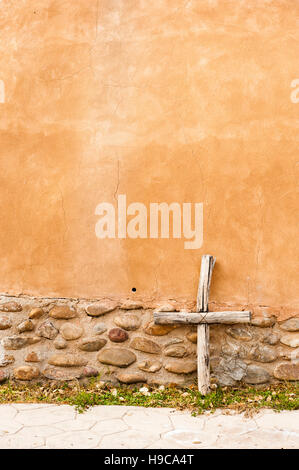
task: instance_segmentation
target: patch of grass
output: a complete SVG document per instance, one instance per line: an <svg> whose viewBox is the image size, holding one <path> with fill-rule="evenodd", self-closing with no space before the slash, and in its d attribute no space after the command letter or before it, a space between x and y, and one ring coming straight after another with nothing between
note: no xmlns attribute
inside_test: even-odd
<svg viewBox="0 0 299 470"><path fill-rule="evenodd" d="M21 402L40 402L44 403L69 404L75 406L79 413L94 405L123 405L149 407L169 407L184 410L189 410L194 416L207 411L212 412L220 408L227 411L232 410L244 412L248 415L262 408L271 408L278 411L283 410L299 410L299 383L283 383L257 389L252 387L234 388L225 387L216 389L206 396L201 395L197 390L195 385L185 389L181 389L173 387L147 387L125 386L118 388L103 383L98 379L93 379L87 385L81 386L78 381L46 385L40 383L25 385L7 382L0 387L0 403Z"/></svg>

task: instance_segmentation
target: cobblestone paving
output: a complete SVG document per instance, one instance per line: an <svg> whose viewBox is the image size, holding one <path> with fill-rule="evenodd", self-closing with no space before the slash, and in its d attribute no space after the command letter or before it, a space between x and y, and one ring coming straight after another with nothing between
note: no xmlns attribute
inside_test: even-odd
<svg viewBox="0 0 299 470"><path fill-rule="evenodd" d="M169 448L173 449L220 448L299 448L299 411L284 411L277 413L271 410L264 410L250 418L246 418L241 414L225 415L219 410L212 414L207 414L192 418L189 412L182 412L166 408L150 408L119 406L96 406L80 415L73 407L65 405L20 404L0 405L0 448L16 449L21 448L52 449L69 448L90 449L94 448L115 449L133 449L139 448L158 449Z"/></svg>

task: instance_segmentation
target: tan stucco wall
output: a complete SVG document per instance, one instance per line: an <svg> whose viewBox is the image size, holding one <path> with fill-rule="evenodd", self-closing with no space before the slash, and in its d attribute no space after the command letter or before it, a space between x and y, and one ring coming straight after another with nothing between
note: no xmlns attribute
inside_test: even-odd
<svg viewBox="0 0 299 470"><path fill-rule="evenodd" d="M298 119L299 105L291 101L291 82L298 77L298 2L293 0L263 1L151 0L2 0L0 4L0 76L5 88L5 100L0 105L0 188L1 225L0 238L0 289L2 293L44 296L98 298L104 297L117 298L131 297L151 301L166 299L195 301L201 254L212 253L217 259L211 290L211 300L218 304L266 306L276 309L281 319L299 311L298 290ZM99 240L95 235L95 208L101 202L115 202L118 194L126 194L129 202L204 202L204 241L200 250L184 250L183 240L125 239Z"/></svg>

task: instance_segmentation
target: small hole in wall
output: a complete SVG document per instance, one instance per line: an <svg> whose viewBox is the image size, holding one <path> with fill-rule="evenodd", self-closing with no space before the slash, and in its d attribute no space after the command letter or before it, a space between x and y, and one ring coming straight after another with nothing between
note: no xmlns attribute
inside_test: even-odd
<svg viewBox="0 0 299 470"><path fill-rule="evenodd" d="M136 292L136 288L134 286L132 289L132 292Z"/></svg>

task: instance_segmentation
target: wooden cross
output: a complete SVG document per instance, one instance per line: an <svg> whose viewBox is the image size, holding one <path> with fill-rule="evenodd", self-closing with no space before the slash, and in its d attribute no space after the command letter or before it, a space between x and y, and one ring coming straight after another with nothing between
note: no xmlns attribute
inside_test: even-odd
<svg viewBox="0 0 299 470"><path fill-rule="evenodd" d="M209 335L209 324L218 323L226 324L249 323L251 320L251 311L228 311L208 312L208 301L209 291L213 268L216 260L210 255L203 255L201 263L201 268L200 275L197 298L197 305L196 312L172 312L154 311L154 322L157 324L197 324L197 358L198 380L198 388L202 395L209 393L210 379Z"/></svg>

